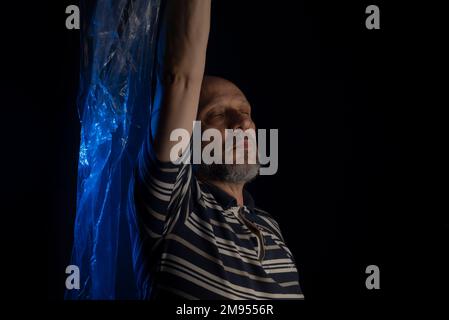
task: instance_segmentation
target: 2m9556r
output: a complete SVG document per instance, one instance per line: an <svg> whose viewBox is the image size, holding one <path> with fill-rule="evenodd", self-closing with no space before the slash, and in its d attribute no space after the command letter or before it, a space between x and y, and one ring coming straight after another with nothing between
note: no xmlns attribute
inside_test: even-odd
<svg viewBox="0 0 449 320"><path fill-rule="evenodd" d="M238 315L245 314L250 315L248 314L255 315L266 315L273 314L273 305L220 305L220 314L227 315Z"/></svg>

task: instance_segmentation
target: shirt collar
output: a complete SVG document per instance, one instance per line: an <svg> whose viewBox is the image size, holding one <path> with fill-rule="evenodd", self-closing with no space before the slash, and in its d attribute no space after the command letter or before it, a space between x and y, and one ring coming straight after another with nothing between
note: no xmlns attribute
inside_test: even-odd
<svg viewBox="0 0 449 320"><path fill-rule="evenodd" d="M224 191L218 187L209 183L205 183L209 192L213 195L216 200L225 210L237 206L237 202L235 198ZM243 197L244 205L251 211L253 211L255 206L254 200L250 193L245 189L243 189Z"/></svg>

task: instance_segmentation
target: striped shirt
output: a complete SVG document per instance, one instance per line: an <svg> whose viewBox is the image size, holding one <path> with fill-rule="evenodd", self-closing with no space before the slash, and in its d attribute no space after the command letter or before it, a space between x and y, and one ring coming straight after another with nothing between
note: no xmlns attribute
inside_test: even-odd
<svg viewBox="0 0 449 320"><path fill-rule="evenodd" d="M147 298L154 299L167 295L185 299L217 300L222 299L240 300L245 299L257 300L262 299L303 299L298 279L298 274L292 254L286 245L278 225L271 215L255 207L253 200L248 192L244 190L244 206L239 208L235 199L215 186L204 183L196 179L189 164L178 164L160 162L148 148L143 148L140 158L134 186L134 197L141 240L140 244L143 263L136 267L138 277L147 279L151 284L151 295Z"/></svg>

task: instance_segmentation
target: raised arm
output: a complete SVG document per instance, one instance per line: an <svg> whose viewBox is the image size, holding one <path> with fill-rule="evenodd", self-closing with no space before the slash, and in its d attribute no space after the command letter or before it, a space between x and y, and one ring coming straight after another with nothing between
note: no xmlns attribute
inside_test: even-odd
<svg viewBox="0 0 449 320"><path fill-rule="evenodd" d="M163 26L158 45L158 82L161 87L155 99L160 105L160 116L154 142L154 149L159 160L165 162L170 161L170 148L177 142L170 142L170 135L173 130L179 128L192 132L192 122L196 119L202 81L204 74L206 55L210 26L210 20L211 0L167 0L163 21Z"/></svg>

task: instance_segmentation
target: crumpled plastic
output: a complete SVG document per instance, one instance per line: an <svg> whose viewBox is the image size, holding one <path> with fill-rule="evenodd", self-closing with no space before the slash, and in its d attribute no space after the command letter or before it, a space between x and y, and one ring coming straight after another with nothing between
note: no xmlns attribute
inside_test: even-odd
<svg viewBox="0 0 449 320"><path fill-rule="evenodd" d="M136 277L133 267L133 239L135 230L130 212L133 207L132 198L129 194L139 150L149 129L151 109L156 46L160 8L160 0L82 0L81 5L82 28L81 33L81 61L78 106L81 125L81 135L78 170L77 193L77 207L74 234L74 241L71 264L79 267L80 289L66 290L66 299L139 299L147 295L136 282Z"/></svg>

